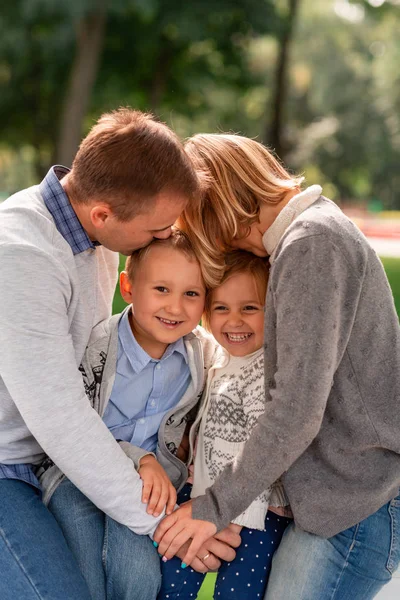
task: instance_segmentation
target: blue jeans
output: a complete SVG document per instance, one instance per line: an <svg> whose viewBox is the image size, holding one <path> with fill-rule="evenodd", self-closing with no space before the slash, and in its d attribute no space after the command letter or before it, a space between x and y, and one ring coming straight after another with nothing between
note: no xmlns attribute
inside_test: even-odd
<svg viewBox="0 0 400 600"><path fill-rule="evenodd" d="M0 479L0 600L90 600L90 593L75 560L55 519L42 502L40 492L34 487L22 481L11 479Z"/></svg>
<svg viewBox="0 0 400 600"><path fill-rule="evenodd" d="M59 524L71 550L87 583L93 600L155 600L160 586L160 563L157 551L148 536L136 534L129 529L109 517L99 509L66 478L55 491L49 504L49 508Z"/></svg>
<svg viewBox="0 0 400 600"><path fill-rule="evenodd" d="M380 589L390 580L400 561L400 495L371 516L352 527L328 539L321 538L303 531L292 525L287 528L279 548L274 557L265 600L368 600L374 598Z"/></svg>

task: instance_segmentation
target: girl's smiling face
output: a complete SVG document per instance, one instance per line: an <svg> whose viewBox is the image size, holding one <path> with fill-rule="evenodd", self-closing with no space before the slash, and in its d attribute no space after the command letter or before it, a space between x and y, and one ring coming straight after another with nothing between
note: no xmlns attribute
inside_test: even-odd
<svg viewBox="0 0 400 600"><path fill-rule="evenodd" d="M264 336L264 298L254 277L250 273L244 272L233 275L213 291L210 305L209 322L212 333L216 340L233 356L241 357L252 353L262 347Z"/></svg>

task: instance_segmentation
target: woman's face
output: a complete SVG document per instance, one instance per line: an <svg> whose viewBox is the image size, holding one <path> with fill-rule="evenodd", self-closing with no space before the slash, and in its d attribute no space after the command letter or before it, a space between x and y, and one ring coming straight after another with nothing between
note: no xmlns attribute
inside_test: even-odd
<svg viewBox="0 0 400 600"><path fill-rule="evenodd" d="M261 225L259 222L255 222L249 227L248 234L244 237L234 238L231 244L232 248L236 249L245 250L252 253L257 256L261 257L265 257L268 255L264 247L263 242L263 233L261 230Z"/></svg>

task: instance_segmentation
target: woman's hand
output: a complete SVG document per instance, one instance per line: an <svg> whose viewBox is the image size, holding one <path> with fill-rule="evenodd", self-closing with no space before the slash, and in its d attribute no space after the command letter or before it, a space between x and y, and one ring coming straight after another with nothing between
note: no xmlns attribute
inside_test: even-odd
<svg viewBox="0 0 400 600"><path fill-rule="evenodd" d="M167 515L171 514L175 506L177 496L176 491L163 467L160 465L155 457L151 455L146 455L140 459L138 473L143 481L142 502L148 504L147 513L157 517L165 509Z"/></svg>
<svg viewBox="0 0 400 600"><path fill-rule="evenodd" d="M154 535L154 540L158 545L158 551L166 559L172 558L178 551L180 547L191 539L188 549L181 562L185 567L191 564L199 554L201 546L210 538L216 534L217 530L215 525L210 522L192 518L192 502L188 501L170 515L162 520L158 526Z"/></svg>

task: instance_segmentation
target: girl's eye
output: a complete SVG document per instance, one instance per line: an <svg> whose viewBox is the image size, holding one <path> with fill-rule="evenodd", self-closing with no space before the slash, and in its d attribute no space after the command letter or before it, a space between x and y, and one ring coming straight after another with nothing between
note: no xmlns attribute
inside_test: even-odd
<svg viewBox="0 0 400 600"><path fill-rule="evenodd" d="M199 295L199 293L194 291L187 291L185 294L190 297L198 297Z"/></svg>
<svg viewBox="0 0 400 600"><path fill-rule="evenodd" d="M215 306L213 310L216 311L221 311L219 312L227 310L227 307L226 307L222 305L220 306Z"/></svg>
<svg viewBox="0 0 400 600"><path fill-rule="evenodd" d="M244 310L247 311L256 311L260 309L256 306L250 305L248 305L244 307Z"/></svg>
<svg viewBox="0 0 400 600"><path fill-rule="evenodd" d="M156 290L162 293L164 293L168 292L168 289L166 287L162 286L156 286L155 289Z"/></svg>

